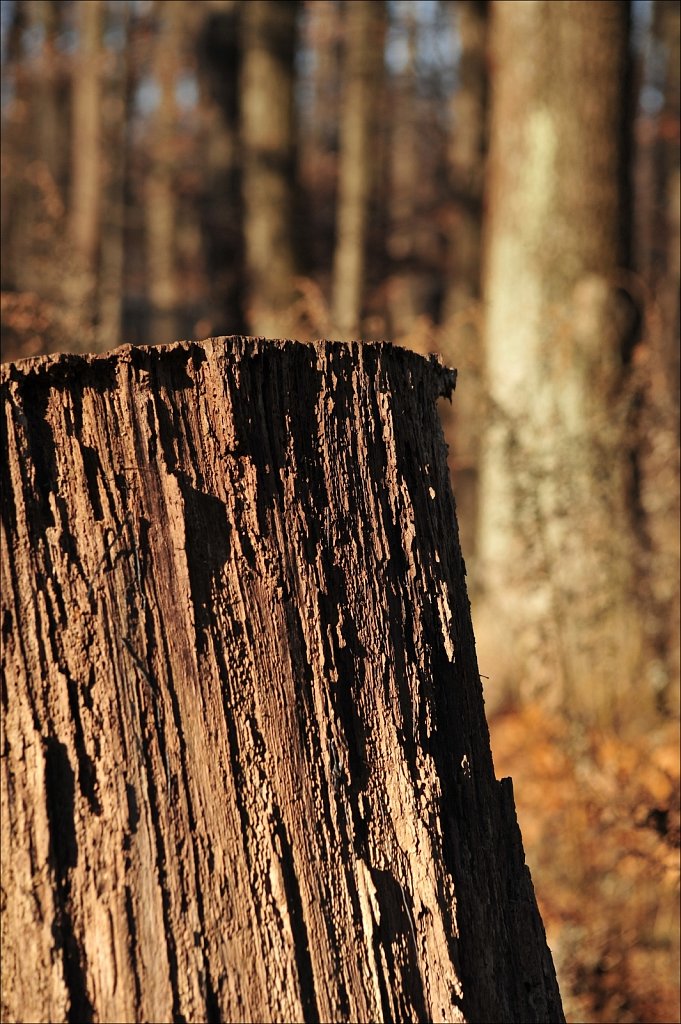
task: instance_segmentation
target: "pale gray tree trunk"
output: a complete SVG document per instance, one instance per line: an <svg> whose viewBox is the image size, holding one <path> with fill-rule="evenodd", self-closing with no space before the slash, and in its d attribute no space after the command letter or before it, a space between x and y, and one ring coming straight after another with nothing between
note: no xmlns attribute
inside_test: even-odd
<svg viewBox="0 0 681 1024"><path fill-rule="evenodd" d="M485 278L487 427L482 456L478 543L484 595L478 629L483 672L493 676L497 693L514 684L529 695L541 687L575 713L610 715L620 701L645 700L647 681L642 675L644 634L636 593L637 538L632 525L632 485L627 428L631 396L627 385L632 323L629 304L618 289L626 286L626 138L629 7L627 3L494 3L492 33L493 82Z"/></svg>

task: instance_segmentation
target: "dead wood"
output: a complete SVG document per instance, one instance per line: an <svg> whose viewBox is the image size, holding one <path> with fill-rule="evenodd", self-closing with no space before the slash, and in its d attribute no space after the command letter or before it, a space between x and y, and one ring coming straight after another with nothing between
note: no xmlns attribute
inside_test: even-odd
<svg viewBox="0 0 681 1024"><path fill-rule="evenodd" d="M522 848L510 781L494 777L456 523L435 399L452 391L455 376L439 364L387 345L276 342L235 338L153 348L125 348L100 356L45 357L2 366L2 703L2 1004L6 1021L563 1021L559 993Z"/></svg>

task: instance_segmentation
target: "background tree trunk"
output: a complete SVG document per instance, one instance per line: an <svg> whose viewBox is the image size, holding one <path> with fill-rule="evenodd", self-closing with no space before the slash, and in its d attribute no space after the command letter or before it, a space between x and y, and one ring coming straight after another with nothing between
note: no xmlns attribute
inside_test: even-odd
<svg viewBox="0 0 681 1024"><path fill-rule="evenodd" d="M73 69L72 96L72 161L69 217L71 238L75 249L77 260L71 284L74 305L87 307L85 319L94 318L94 304L97 274L97 261L100 231L101 150L100 145L101 111L101 76L103 9L101 0L91 0L78 6L78 57Z"/></svg>
<svg viewBox="0 0 681 1024"><path fill-rule="evenodd" d="M61 99L58 69L58 55L55 44L60 20L60 7L54 0L33 1L29 5L32 25L40 29L43 39L35 75L35 92L32 98L36 115L37 151L40 159L44 161L54 182L61 186L63 179L64 138L67 132Z"/></svg>
<svg viewBox="0 0 681 1024"><path fill-rule="evenodd" d="M430 277L421 265L419 238L423 231L423 225L419 222L420 190L422 183L419 147L419 134L422 129L419 123L416 99L418 86L416 76L418 36L417 12L412 4L403 11L400 27L406 51L404 65L392 88L391 104L394 114L390 139L389 228L386 240L386 247L395 269L391 275L388 290L388 308L390 327L390 336L394 339L411 332L427 304L425 297L431 284Z"/></svg>
<svg viewBox="0 0 681 1024"><path fill-rule="evenodd" d="M294 221L295 195L294 183L295 147L294 67L297 3L293 0L278 0L277 4L263 0L252 0L244 6L241 14L243 37L240 101L243 168L244 231L246 268L249 281L249 304L247 318L251 334L275 335L281 332L282 313L293 303L296 256Z"/></svg>
<svg viewBox="0 0 681 1024"><path fill-rule="evenodd" d="M664 380L678 415L680 370L679 331L681 327L680 284L681 219L680 214L681 174L679 144L679 121L681 101L681 71L678 58L681 47L681 8L672 0L657 0L653 5L652 35L649 44L648 89L659 90L663 102L654 119L655 141L644 147L646 158L646 194L640 208L646 222L640 226L639 267L646 281L654 290L667 330L659 341Z"/></svg>
<svg viewBox="0 0 681 1024"><path fill-rule="evenodd" d="M343 339L353 337L359 330L363 291L370 195L375 176L376 143L372 136L377 127L378 95L383 72L385 23L385 6L382 0L354 0L346 6L346 32L343 93L340 128L340 147L335 249L334 253L332 311L334 324Z"/></svg>
<svg viewBox="0 0 681 1024"><path fill-rule="evenodd" d="M523 852L509 780L495 781L436 398L451 392L455 374L414 354L385 345L301 344L221 338L217 341L3 365L2 543L3 717L2 759L3 867L3 1017L10 1020L317 1020L563 1021L559 995Z"/></svg>
<svg viewBox="0 0 681 1024"><path fill-rule="evenodd" d="M522 680L527 694L544 687L574 713L615 713L619 701L646 700L641 680L644 634L636 593L637 538L633 526L635 502L627 433L632 390L626 386L632 347L632 314L622 291L627 257L626 134L629 5L623 2L493 4L492 47L493 82L485 281L486 381L490 399L486 440L482 451L478 545L484 594L478 630L481 665L501 693L507 681ZM499 644L500 634L514 636L513 645Z"/></svg>
<svg viewBox="0 0 681 1024"><path fill-rule="evenodd" d="M2 185L0 193L2 243L0 247L0 278L3 290L30 291L36 288L35 262L36 250L49 253L50 262L54 263L53 234L63 233L65 189L65 172L70 158L68 135L69 123L67 73L62 65L56 44L62 12L56 0L41 3L34 1L17 7L4 46L3 61L20 61L23 40L42 38L42 45L28 67L21 68L8 92L14 92L14 117L3 112L2 137ZM3 349L10 341L3 329ZM45 274L40 274L40 283L45 286Z"/></svg>
<svg viewBox="0 0 681 1024"><path fill-rule="evenodd" d="M481 287L481 255L482 209L487 143L488 71L488 42L489 0L460 0L451 7L459 35L460 53L458 68L459 84L450 101L452 127L448 147L448 176L453 210L449 226L449 263L443 307L443 321L458 315L480 301Z"/></svg>
<svg viewBox="0 0 681 1024"><path fill-rule="evenodd" d="M202 146L205 183L202 197L200 222L207 273L210 283L210 294L206 317L208 321L205 333L215 335L243 330L245 326L243 306L245 297L244 274L244 247L241 202L241 164L239 142L240 15L243 9L237 0L212 0L198 10L203 22L197 34L197 66L201 90L200 105Z"/></svg>
<svg viewBox="0 0 681 1024"><path fill-rule="evenodd" d="M130 59L130 12L127 4L119 4L111 12L114 29L119 32L124 41L116 57L115 67L103 96L102 113L102 136L106 159L104 163L102 188L103 206L101 221L100 267L98 301L97 348L101 352L121 344L123 324L123 305L126 246L126 198L125 189L129 155L128 134L131 104L133 100ZM174 335L168 334L164 340Z"/></svg>
<svg viewBox="0 0 681 1024"><path fill-rule="evenodd" d="M664 104L656 119L657 137L650 156L653 167L648 209L650 234L640 252L650 260L642 269L646 282L652 290L661 315L650 336L647 406L643 414L647 440L642 459L643 497L651 550L650 584L651 610L658 612L658 620L650 622L650 630L658 642L659 703L663 708L678 716L681 699L678 682L681 671L681 641L679 627L681 594L679 588L681 495L679 489L679 403L681 392L679 331L681 327L681 154L679 146L679 119L681 103L681 8L669 0L657 0L653 7L654 25L652 63L663 88Z"/></svg>
<svg viewBox="0 0 681 1024"><path fill-rule="evenodd" d="M181 63L180 54L183 6L171 0L157 0L159 22L153 49L152 71L159 91L159 98L150 127L151 143L151 165L145 179L145 219L146 265L150 303L150 342L156 343L179 337L176 306L178 295L176 272L177 190L176 170L177 160L177 110L175 92L177 81L177 67Z"/></svg>
<svg viewBox="0 0 681 1024"><path fill-rule="evenodd" d="M484 416L481 392L483 332L481 311L483 198L487 150L489 75L488 64L489 0L458 0L450 9L458 31L460 50L458 69L459 84L450 102L451 122L448 151L449 214L448 218L447 263L442 315L447 341L446 352L456 353L455 359L466 385L462 390L453 413L451 430L453 475L462 545L468 565L475 567L476 527L478 516L478 471L482 433L479 425ZM475 568L470 579L477 579Z"/></svg>

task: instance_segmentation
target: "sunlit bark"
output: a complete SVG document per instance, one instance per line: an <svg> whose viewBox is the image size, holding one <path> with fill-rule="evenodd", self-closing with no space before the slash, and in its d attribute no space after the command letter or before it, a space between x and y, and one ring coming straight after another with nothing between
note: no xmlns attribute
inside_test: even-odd
<svg viewBox="0 0 681 1024"><path fill-rule="evenodd" d="M222 337L205 343L120 349L102 356L33 360L1 367L2 593L3 728L0 785L3 882L0 1007L4 1021L54 1021L483 1021L564 1022L555 974L524 856L510 779L495 779L436 399L451 393L456 375L435 362L387 345L313 344Z"/></svg>

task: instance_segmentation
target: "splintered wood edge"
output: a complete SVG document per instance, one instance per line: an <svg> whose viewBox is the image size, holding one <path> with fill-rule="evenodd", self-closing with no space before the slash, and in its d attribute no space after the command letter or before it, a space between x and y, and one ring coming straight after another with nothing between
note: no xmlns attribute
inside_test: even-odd
<svg viewBox="0 0 681 1024"><path fill-rule="evenodd" d="M431 372L434 388L433 399L442 397L450 400L456 386L457 370L447 367L439 353L425 356L387 341L345 341L318 339L311 342L302 342L295 339L270 339L260 336L229 335L211 337L199 341L181 340L168 344L138 346L126 344L102 353L82 353L62 352L46 355L34 356L0 364L0 384L32 375L53 377L56 383L66 383L85 367L94 372L100 367L121 363L132 363L149 357L159 359L181 351L189 353L199 349L209 356L230 346L245 357L255 355L268 348L284 350L288 347L312 347L320 354L325 351L344 348L350 350L354 357L363 349L390 351L392 356Z"/></svg>

